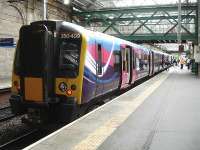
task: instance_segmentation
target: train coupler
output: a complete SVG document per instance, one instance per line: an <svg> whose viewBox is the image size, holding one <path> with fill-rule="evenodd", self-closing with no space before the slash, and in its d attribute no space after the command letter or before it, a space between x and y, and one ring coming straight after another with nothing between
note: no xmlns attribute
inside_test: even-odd
<svg viewBox="0 0 200 150"><path fill-rule="evenodd" d="M58 121L64 123L68 123L76 119L77 119L78 115L78 107L76 101L74 97L68 97L67 101L66 99L67 102L61 102L58 107Z"/></svg>
<svg viewBox="0 0 200 150"><path fill-rule="evenodd" d="M20 96L18 95L11 95L10 99L9 100L11 106L11 110L13 114L18 115L24 114L26 111L26 109L23 104Z"/></svg>

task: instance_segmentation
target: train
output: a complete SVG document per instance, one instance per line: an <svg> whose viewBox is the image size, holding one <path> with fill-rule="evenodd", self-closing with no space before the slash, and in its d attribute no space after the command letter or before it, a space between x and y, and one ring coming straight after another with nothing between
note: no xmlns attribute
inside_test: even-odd
<svg viewBox="0 0 200 150"><path fill-rule="evenodd" d="M162 52L149 49L137 44L115 37L101 33L89 30L81 26L69 22L49 20L47 21L38 21L22 26L19 32L19 38L16 49L13 66L11 96L9 99L13 114L26 114L25 120L32 122L39 123L69 122L78 116L92 105L101 102L103 96L118 92L131 86L136 82L146 77L150 77L157 73L171 67L173 60L173 56Z"/></svg>

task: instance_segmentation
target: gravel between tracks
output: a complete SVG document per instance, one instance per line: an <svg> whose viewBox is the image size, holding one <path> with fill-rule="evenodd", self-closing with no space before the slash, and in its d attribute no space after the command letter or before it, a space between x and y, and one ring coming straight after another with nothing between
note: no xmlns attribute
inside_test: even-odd
<svg viewBox="0 0 200 150"><path fill-rule="evenodd" d="M0 108L1 108L11 105L9 103L10 93L6 93L4 94L0 94Z"/></svg>
<svg viewBox="0 0 200 150"><path fill-rule="evenodd" d="M21 118L24 116L20 116L15 118L14 118L8 121L7 121L0 123L0 145L1 145L21 135L31 130L31 128L26 125L22 123L21 122Z"/></svg>

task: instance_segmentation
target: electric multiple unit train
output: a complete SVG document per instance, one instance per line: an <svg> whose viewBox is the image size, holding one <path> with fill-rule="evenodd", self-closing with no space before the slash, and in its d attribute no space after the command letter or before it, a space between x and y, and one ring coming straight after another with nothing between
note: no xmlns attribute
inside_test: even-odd
<svg viewBox="0 0 200 150"><path fill-rule="evenodd" d="M102 96L124 89L132 85L136 81L145 77L151 76L171 66L173 57L171 55L161 52L151 50L139 45L111 36L102 33L90 31L80 26L68 22L60 21L38 21L21 27L20 32L19 39L16 50L13 68L12 83L12 94L10 98L10 103L14 114L27 113L27 119L31 121L44 122L67 122L71 120L80 113L82 109L87 109L87 107L101 100Z"/></svg>

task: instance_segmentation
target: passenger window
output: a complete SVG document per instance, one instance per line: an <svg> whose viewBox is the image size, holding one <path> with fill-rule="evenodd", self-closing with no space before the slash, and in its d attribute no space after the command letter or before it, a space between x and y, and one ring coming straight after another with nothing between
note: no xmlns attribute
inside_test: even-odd
<svg viewBox="0 0 200 150"><path fill-rule="evenodd" d="M122 50L123 66L123 71L128 72L129 72L130 68L129 69L130 65L129 67L130 57L130 49L128 48L126 48Z"/></svg>
<svg viewBox="0 0 200 150"><path fill-rule="evenodd" d="M98 57L97 68L97 72L98 74L102 74L102 51L101 44L98 44L97 47Z"/></svg>
<svg viewBox="0 0 200 150"><path fill-rule="evenodd" d="M115 62L114 63L114 68L115 72L118 72L120 69L120 58L121 54L120 56L120 51L114 51Z"/></svg>
<svg viewBox="0 0 200 150"><path fill-rule="evenodd" d="M114 54L115 58L115 64L120 64L120 55L119 51L116 51L115 56Z"/></svg>
<svg viewBox="0 0 200 150"><path fill-rule="evenodd" d="M123 65L122 68L123 66L123 71L126 71L126 51L123 47L122 52Z"/></svg>
<svg viewBox="0 0 200 150"><path fill-rule="evenodd" d="M136 57L136 70L139 71L140 69L140 62L138 57Z"/></svg>
<svg viewBox="0 0 200 150"><path fill-rule="evenodd" d="M129 54L129 50L130 49L126 48L126 72L129 72L129 61L130 57Z"/></svg>
<svg viewBox="0 0 200 150"><path fill-rule="evenodd" d="M132 50L132 59L133 69L137 68L136 67L135 56L135 54Z"/></svg>
<svg viewBox="0 0 200 150"><path fill-rule="evenodd" d="M141 59L139 59L139 66L140 70L144 70L144 61Z"/></svg>

